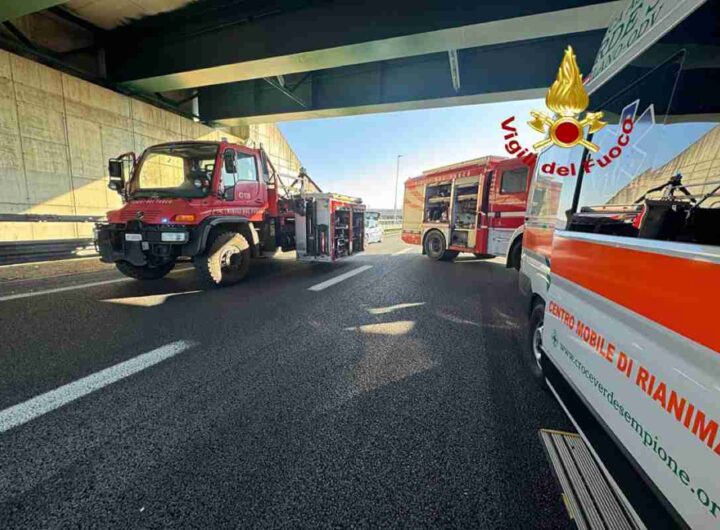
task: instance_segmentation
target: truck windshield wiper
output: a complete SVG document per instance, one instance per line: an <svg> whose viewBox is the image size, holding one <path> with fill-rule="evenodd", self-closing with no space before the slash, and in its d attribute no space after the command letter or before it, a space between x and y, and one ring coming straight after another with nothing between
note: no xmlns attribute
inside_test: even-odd
<svg viewBox="0 0 720 530"><path fill-rule="evenodd" d="M151 198L155 199L157 198L161 198L161 194L157 192L153 191L137 191L131 195L131 198L135 199L140 198Z"/></svg>

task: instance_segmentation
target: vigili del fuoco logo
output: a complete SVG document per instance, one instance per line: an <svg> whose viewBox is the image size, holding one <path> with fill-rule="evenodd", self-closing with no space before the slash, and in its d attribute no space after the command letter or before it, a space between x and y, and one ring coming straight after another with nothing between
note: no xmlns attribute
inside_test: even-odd
<svg viewBox="0 0 720 530"><path fill-rule="evenodd" d="M548 136L544 139L534 144L533 148L539 152L552 143L558 146L569 148L579 144L595 153L599 150L597 145L584 139L584 128L589 127L588 134L596 133L606 125L602 120L603 112L587 112L583 120L578 120L579 115L587 109L589 102L589 97L584 87L581 74L572 47L568 46L566 50L555 81L549 89L545 99L547 108L554 112L554 119L542 112L536 111L531 111L532 120L527 123L533 129Z"/></svg>
<svg viewBox="0 0 720 530"><path fill-rule="evenodd" d="M533 144L533 150L523 147L517 139L518 133L513 124L515 117L511 117L502 122L501 126L504 132L505 148L510 155L520 158L525 164L532 166L535 162L538 154L551 145L568 148L580 145L597 154L599 146L585 138L585 128L588 134L594 134L608 124L602 121L603 112L588 112L580 119L589 104L589 97L585 89L575 55L571 46L567 46L555 80L547 92L545 100L547 108L552 111L552 115L539 111L531 111L531 119L527 124L534 130L545 135L545 138ZM627 131L624 125L623 131L629 133L632 128L632 122ZM574 170L567 174L576 174Z"/></svg>

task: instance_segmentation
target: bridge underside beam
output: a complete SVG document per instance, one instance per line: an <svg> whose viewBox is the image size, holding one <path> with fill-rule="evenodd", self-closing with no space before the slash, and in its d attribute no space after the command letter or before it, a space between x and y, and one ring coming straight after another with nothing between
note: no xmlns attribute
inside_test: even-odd
<svg viewBox="0 0 720 530"><path fill-rule="evenodd" d="M286 75L283 91L261 79L205 87L199 90L199 107L201 118L231 125L358 114L409 109L504 101L542 97L553 80L564 49L569 44L573 44L582 72L588 72L604 34L603 30L518 42L506 45L457 50L458 70L463 73L461 85L454 83L447 51L415 57L321 70L305 74Z"/></svg>
<svg viewBox="0 0 720 530"><path fill-rule="evenodd" d="M64 0L2 0L0 3L0 22L11 20L55 6L64 3Z"/></svg>
<svg viewBox="0 0 720 530"><path fill-rule="evenodd" d="M242 3L235 9L209 10L214 0L189 5L185 10L140 21L115 31L108 38L108 69L114 80L144 92L168 91L341 67L506 43L522 40L604 29L623 2L591 0L547 0L541 3L530 0L486 3L469 0L450 2L443 0L368 0L364 2L280 0L270 3ZM194 19L185 12L202 8L206 10Z"/></svg>

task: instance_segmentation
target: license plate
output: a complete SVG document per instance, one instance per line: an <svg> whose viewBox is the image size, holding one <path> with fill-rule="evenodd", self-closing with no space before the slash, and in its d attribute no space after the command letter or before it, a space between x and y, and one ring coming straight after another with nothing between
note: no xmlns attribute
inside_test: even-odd
<svg viewBox="0 0 720 530"><path fill-rule="evenodd" d="M142 241L142 234L129 233L125 233L125 240L128 241L132 241L136 242L138 241Z"/></svg>

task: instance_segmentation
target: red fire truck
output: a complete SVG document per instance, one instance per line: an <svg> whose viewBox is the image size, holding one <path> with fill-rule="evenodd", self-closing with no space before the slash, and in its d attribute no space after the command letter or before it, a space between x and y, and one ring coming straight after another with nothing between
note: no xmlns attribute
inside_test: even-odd
<svg viewBox="0 0 720 530"><path fill-rule="evenodd" d="M477 258L490 258L498 256L507 256L507 267L519 268L524 219L527 201L528 185L532 170L519 159L506 159L494 155L427 170L420 176L408 179L405 184L402 238L406 243L423 245L423 253L433 260L451 261L461 252L473 253Z"/></svg>
<svg viewBox="0 0 720 530"><path fill-rule="evenodd" d="M302 169L298 177L281 177L275 171L264 150L226 142L185 141L156 145L145 150L139 159L130 153L109 161L110 187L121 194L125 203L122 208L107 213L108 223L96 226L95 242L102 261L115 264L122 274L141 280L159 279L169 273L179 258L191 258L202 279L212 285L227 285L240 281L247 273L251 258L269 253L296 250L299 260L331 262L361 252L364 247L364 206L359 199L328 193L308 193L307 186L313 182Z"/></svg>

